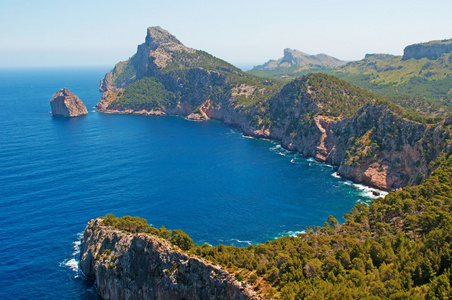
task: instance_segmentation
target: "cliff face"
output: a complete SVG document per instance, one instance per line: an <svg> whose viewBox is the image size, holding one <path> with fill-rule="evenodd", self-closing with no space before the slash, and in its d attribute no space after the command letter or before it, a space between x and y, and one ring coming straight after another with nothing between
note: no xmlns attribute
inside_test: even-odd
<svg viewBox="0 0 452 300"><path fill-rule="evenodd" d="M112 90L117 91L123 89L132 83L144 77L156 74L173 62L178 61L183 65L188 65L195 64L197 60L196 50L185 46L175 37L165 30L157 26L148 28L145 42L137 47L137 52L132 58L127 61L118 63L112 71L108 72L100 84L100 91L104 92L108 90Z"/></svg>
<svg viewBox="0 0 452 300"><path fill-rule="evenodd" d="M81 251L80 266L85 275L95 279L99 295L104 299L226 299L262 299L245 283L237 282L232 275L226 271L201 259L188 255L164 239L152 235L127 233L108 227L102 226L102 219L90 220L85 230L81 245Z"/></svg>
<svg viewBox="0 0 452 300"><path fill-rule="evenodd" d="M438 59L443 54L452 52L452 39L448 40L434 41L427 43L414 44L406 47L404 50L403 60L411 59L412 58L416 59L420 59L425 57L432 60Z"/></svg>
<svg viewBox="0 0 452 300"><path fill-rule="evenodd" d="M67 89L64 88L57 92L56 92L50 102L53 115L59 116L70 117L74 117L84 115L86 115L88 112L83 102L75 95Z"/></svg>
<svg viewBox="0 0 452 300"><path fill-rule="evenodd" d="M351 116L340 119L320 114L312 116L312 114L322 108L325 104L321 103L310 94L302 95L301 99L291 93L287 86L271 100L269 117L272 124L259 128L243 121L249 119L244 117L235 124L241 127L244 133L253 136L279 140L284 148L299 152L306 156L338 166L338 173L342 176L353 181L385 190L395 190L408 185L416 185L429 176L432 169L429 162L435 161L440 154L451 149L451 133L450 118L435 125L427 125L404 119L393 112L384 105L379 103L368 103Z"/></svg>

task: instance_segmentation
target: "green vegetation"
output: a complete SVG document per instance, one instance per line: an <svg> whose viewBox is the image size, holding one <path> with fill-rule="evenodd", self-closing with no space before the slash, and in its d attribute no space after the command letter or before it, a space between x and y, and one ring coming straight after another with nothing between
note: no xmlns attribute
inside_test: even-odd
<svg viewBox="0 0 452 300"><path fill-rule="evenodd" d="M136 80L136 70L133 63L133 60L135 56L134 56L127 61L121 62L116 65L113 72L113 84L119 87L124 87L132 83Z"/></svg>
<svg viewBox="0 0 452 300"><path fill-rule="evenodd" d="M126 109L147 110L164 108L169 109L175 108L179 102L186 102L194 110L209 99L215 105L227 101L232 98L235 104L246 107L268 99L281 89L284 83L280 81L271 80L246 74L233 66L202 51L196 51L197 56L188 52L178 53L178 57L160 71L135 81L117 94L117 98L111 103L111 107ZM242 86L251 87L252 92L248 93L233 95L234 90L241 90Z"/></svg>
<svg viewBox="0 0 452 300"><path fill-rule="evenodd" d="M363 60L352 62L340 67L328 69L311 68L307 66L301 68L293 67L285 69L263 70L253 70L248 73L269 78L292 79L310 72L315 73L321 72L331 74L365 89L385 97L394 103L400 105L404 108L422 115L427 118L443 118L452 112L452 53L447 53L434 60L428 58L403 60L401 56L378 54L368 55Z"/></svg>
<svg viewBox="0 0 452 300"><path fill-rule="evenodd" d="M168 107L173 107L176 97L175 93L166 90L164 86L153 77L146 77L131 84L122 92L121 91L114 103L117 106L125 108L125 107L135 109L155 109L164 105Z"/></svg>
<svg viewBox="0 0 452 300"><path fill-rule="evenodd" d="M452 63L451 53L442 55L439 59L433 60L427 58L403 60L400 56L386 56L382 58L378 56L369 56L360 61L350 63L344 66L332 70L331 74L335 75L345 80L364 88L389 98L394 102L416 111L426 116L438 117L439 116L443 117L452 112L452 96L450 93L452 86Z"/></svg>
<svg viewBox="0 0 452 300"><path fill-rule="evenodd" d="M132 233L144 233L158 236L167 240L173 244L177 246L183 250L189 250L192 246L193 241L187 234L182 231L177 229L172 231L167 229L163 226L159 229L147 224L147 220L139 217L125 216L118 218L111 214L107 214L103 219L103 224L106 226L110 226L117 229ZM110 255L110 252L106 253L106 252L111 250L104 250L104 254Z"/></svg>
<svg viewBox="0 0 452 300"><path fill-rule="evenodd" d="M253 69L246 72L248 73L257 76L270 78L275 79L283 79L287 80L294 79L301 76L306 75L310 73L328 73L333 69L331 68L308 65L306 66L294 66L286 68L277 68L269 70Z"/></svg>
<svg viewBox="0 0 452 300"><path fill-rule="evenodd" d="M448 299L452 298L451 278L452 256L452 183L452 154L449 154L438 161L439 166L429 179L419 186L405 188L401 191L389 194L386 198L378 198L369 205L357 204L345 217L345 223L339 224L335 218L330 216L322 228L309 228L297 237L285 237L259 245L252 245L248 247L192 245L189 238L180 231L167 232L154 228L150 230L146 228L144 219L129 217L119 219L107 214L103 223L125 230L131 225L132 230L140 230L168 238L174 242L179 240L172 235L183 236L186 247L190 252L220 265L235 273L238 280L244 280L253 285L260 293L282 299Z"/></svg>

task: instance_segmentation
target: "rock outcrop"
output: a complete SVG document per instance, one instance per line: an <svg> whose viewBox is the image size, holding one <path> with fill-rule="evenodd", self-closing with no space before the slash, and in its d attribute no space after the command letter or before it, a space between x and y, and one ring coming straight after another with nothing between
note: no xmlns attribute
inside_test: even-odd
<svg viewBox="0 0 452 300"><path fill-rule="evenodd" d="M186 254L166 240L159 237L142 233L136 234L121 231L111 227L103 226L103 220L99 218L89 221L82 238L80 265L81 269L86 276L95 279L98 293L103 299L163 299L238 299L262 299L245 283L239 282L228 272L199 258Z"/></svg>
<svg viewBox="0 0 452 300"><path fill-rule="evenodd" d="M427 43L423 43L415 44L407 46L404 50L403 60L411 59L412 58L416 59L427 58L433 60L438 59L442 55L446 53L452 53L452 39L448 39L450 40L432 41Z"/></svg>
<svg viewBox="0 0 452 300"><path fill-rule="evenodd" d="M100 91L104 92L108 90L118 91L124 88L130 84L142 78L153 74L160 69L165 68L175 57L184 56L185 62L189 64L195 62L197 57L189 54L194 54L196 50L186 47L175 37L165 30L160 27L148 27L145 42L137 47L137 53L128 61L118 63L112 71L108 72L100 84Z"/></svg>
<svg viewBox="0 0 452 300"><path fill-rule="evenodd" d="M74 94L67 89L63 87L60 91L56 92L50 102L51 107L53 115L57 116L70 117L75 117L84 115L88 114L86 107L82 101Z"/></svg>

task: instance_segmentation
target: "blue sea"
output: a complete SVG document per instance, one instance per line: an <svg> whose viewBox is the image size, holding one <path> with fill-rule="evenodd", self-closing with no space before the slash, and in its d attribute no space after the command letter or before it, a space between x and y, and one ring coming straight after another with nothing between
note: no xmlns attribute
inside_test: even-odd
<svg viewBox="0 0 452 300"><path fill-rule="evenodd" d="M330 214L340 220L357 203L371 201L371 190L344 180L337 176L333 167L285 150L275 142L244 137L238 128L229 127L218 121L195 122L179 117L166 117L106 114L96 112L94 107L101 95L98 89L99 81L110 68L92 68L32 69L0 70L0 299L97 299L94 285L82 276L78 267L80 237L88 220L107 214L140 216L156 227L164 226L169 229L181 229L190 235L197 244L248 246L287 235L295 235L310 226L322 225ZM87 116L69 119L51 116L50 100L55 92L64 87L71 89L86 105L89 112Z"/></svg>

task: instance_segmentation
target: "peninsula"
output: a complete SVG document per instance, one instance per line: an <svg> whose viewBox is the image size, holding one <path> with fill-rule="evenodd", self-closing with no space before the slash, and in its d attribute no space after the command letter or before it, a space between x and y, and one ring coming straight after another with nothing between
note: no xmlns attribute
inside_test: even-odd
<svg viewBox="0 0 452 300"><path fill-rule="evenodd" d="M452 119L448 118L439 123L432 124L377 95L357 87L336 77L323 74L308 74L287 83L276 80L261 78L245 73L228 63L205 52L186 47L175 37L160 27L149 27L144 43L138 46L137 53L128 60L117 64L113 70L107 73L100 86L103 95L97 106L100 112L158 115L177 115L198 120L218 119L228 124L240 127L244 134L252 137L273 139L281 142L283 147L337 166L339 175L357 182L388 191L418 184L428 177L436 166L432 162L451 147L450 126Z"/></svg>

